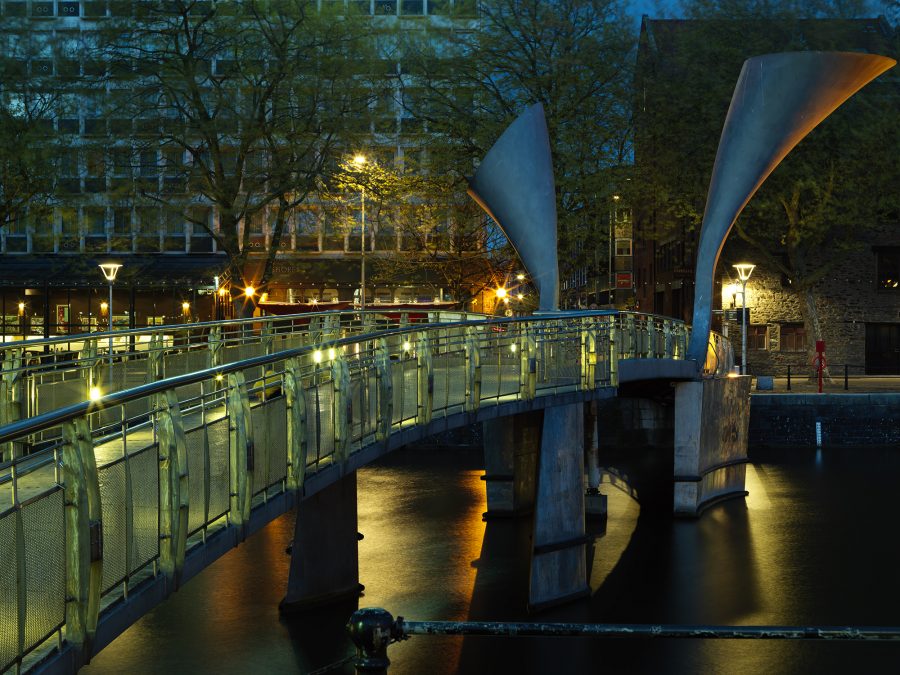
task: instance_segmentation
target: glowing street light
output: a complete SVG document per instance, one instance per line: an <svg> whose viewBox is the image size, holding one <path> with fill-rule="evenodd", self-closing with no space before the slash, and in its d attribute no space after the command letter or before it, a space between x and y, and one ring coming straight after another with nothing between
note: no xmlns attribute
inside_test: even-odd
<svg viewBox="0 0 900 675"><path fill-rule="evenodd" d="M361 200L360 204L361 220L361 261L360 284L360 310L365 310L365 260L366 238L365 205L365 187L361 186ZM359 170L363 169L367 163L366 155L358 154L353 157L352 162Z"/></svg>
<svg viewBox="0 0 900 675"><path fill-rule="evenodd" d="M109 356L110 378L112 375L111 371L113 359L113 339L112 335L113 327L113 285L118 273L123 265L115 262L107 262L98 265L109 285L108 315L109 343Z"/></svg>
<svg viewBox="0 0 900 675"><path fill-rule="evenodd" d="M244 294L247 298L251 298L255 295L256 291L256 290L253 286L249 285L244 289Z"/></svg>
<svg viewBox="0 0 900 675"><path fill-rule="evenodd" d="M738 274L742 287L742 299L741 303L742 313L742 348L741 375L747 375L747 315L746 286L747 282L750 278L755 266L755 264L743 263L733 265Z"/></svg>

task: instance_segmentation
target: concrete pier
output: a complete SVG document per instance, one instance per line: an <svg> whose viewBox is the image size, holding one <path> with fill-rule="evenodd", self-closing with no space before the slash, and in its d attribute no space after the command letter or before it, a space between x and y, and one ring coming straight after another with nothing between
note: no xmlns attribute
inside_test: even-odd
<svg viewBox="0 0 900 675"><path fill-rule="evenodd" d="M530 512L534 506L536 476L543 412L537 411L490 420L483 422L483 438L485 458L485 480L488 509L484 514L485 519L499 517L512 517Z"/></svg>
<svg viewBox="0 0 900 675"><path fill-rule="evenodd" d="M583 404L578 403L546 409L544 413L533 526L533 548L530 573L529 608L535 610L589 595L590 591L587 579L586 546L584 505Z"/></svg>
<svg viewBox="0 0 900 675"><path fill-rule="evenodd" d="M707 379L676 384L675 401L674 480L674 511L676 515L695 517L707 506L729 497L746 495L745 484L750 397L750 377Z"/></svg>
<svg viewBox="0 0 900 675"><path fill-rule="evenodd" d="M286 595L280 606L281 611L287 613L302 611L358 594L361 590L358 567L357 490L356 473L352 472L299 504L291 555L291 563Z"/></svg>

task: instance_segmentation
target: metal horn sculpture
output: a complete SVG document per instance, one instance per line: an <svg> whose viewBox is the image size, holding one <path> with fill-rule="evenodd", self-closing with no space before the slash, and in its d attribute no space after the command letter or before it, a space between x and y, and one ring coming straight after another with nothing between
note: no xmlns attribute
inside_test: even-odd
<svg viewBox="0 0 900 675"><path fill-rule="evenodd" d="M469 184L468 194L488 213L504 232L517 252L539 292L539 309L545 311L557 310L559 301L559 281L557 247L557 219L555 190L549 138L542 104L535 104L527 109L506 129L487 154Z"/></svg>
<svg viewBox="0 0 900 675"><path fill-rule="evenodd" d="M687 357L701 364L706 360L711 319L713 278L717 262L728 233L742 210L764 181L787 154L816 126L852 95L880 74L896 64L895 60L883 56L844 52L799 52L764 55L745 61L734 92L721 137L713 170L700 235L695 276L695 292L692 336L687 352Z"/></svg>

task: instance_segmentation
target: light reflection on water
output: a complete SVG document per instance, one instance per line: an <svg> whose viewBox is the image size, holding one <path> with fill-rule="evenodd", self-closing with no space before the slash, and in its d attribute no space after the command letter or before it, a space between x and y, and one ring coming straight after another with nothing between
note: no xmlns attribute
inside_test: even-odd
<svg viewBox="0 0 900 675"><path fill-rule="evenodd" d="M900 452L867 448L847 451L758 453L747 472L748 499L725 503L692 522L645 514L625 493L608 488L610 518L595 545L591 571L593 598L540 615L541 620L665 623L898 625L900 546L894 532L899 509L895 498ZM417 450L398 452L359 473L360 575L367 591L359 606L380 606L411 619L523 620L530 530L526 519L481 521L485 505L479 453ZM305 672L341 658L351 650L342 628L354 605L324 611L304 620L280 621L276 607L284 592L288 563L284 550L293 533L292 517L287 515L220 560L99 654L85 673ZM508 672L717 673L880 672L900 666L900 646L881 644L752 641L439 638L420 636L390 648L392 675Z"/></svg>

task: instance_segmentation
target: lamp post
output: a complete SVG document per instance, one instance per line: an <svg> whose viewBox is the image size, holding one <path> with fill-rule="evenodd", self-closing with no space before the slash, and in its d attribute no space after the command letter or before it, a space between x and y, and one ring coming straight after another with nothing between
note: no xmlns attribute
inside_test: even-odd
<svg viewBox="0 0 900 675"><path fill-rule="evenodd" d="M609 253L608 257L609 279L609 304L614 307L615 305L615 280L614 257L615 226L617 218L617 207L620 197L616 193L612 197L613 203L610 214L609 233Z"/></svg>
<svg viewBox="0 0 900 675"><path fill-rule="evenodd" d="M365 262L366 234L365 211L365 188L363 185L361 188L361 275L360 298L360 310L365 310ZM354 165L360 169L366 165L367 159L363 154L356 154L352 160Z"/></svg>
<svg viewBox="0 0 900 675"><path fill-rule="evenodd" d="M109 285L108 313L109 347L109 365L111 370L113 361L113 338L112 334L113 328L113 284L120 269L122 264L111 262L98 264ZM110 371L110 379L112 374Z"/></svg>
<svg viewBox="0 0 900 675"><path fill-rule="evenodd" d="M741 306L742 312L742 348L741 375L747 375L747 321L746 285L755 267L755 264L743 263L733 265L737 272L742 286L742 302Z"/></svg>

